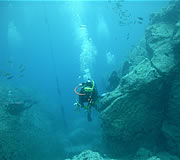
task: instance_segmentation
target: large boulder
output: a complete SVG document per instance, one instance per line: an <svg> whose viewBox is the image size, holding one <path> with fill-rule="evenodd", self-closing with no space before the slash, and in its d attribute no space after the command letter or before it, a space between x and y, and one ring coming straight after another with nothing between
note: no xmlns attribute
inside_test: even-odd
<svg viewBox="0 0 180 160"><path fill-rule="evenodd" d="M151 62L147 59L145 59L140 63L128 74L122 79L121 84L114 92L111 92L111 96L109 96L110 100L113 100L109 106L107 103L103 103L108 105L101 113L103 131L106 143L109 149L116 153L128 153L131 151L136 151L137 148L143 145L146 146L153 146L158 142L158 138L160 134L159 128L160 128L162 124L163 110L162 97L161 93L163 88L163 80L155 68L152 67ZM108 102L108 95L104 98ZM111 98L114 93L115 95L115 99ZM121 94L117 97L118 90Z"/></svg>
<svg viewBox="0 0 180 160"><path fill-rule="evenodd" d="M61 139L62 135L56 135L53 131L52 123L42 111L45 106L40 103L36 103L31 108L27 103L32 103L29 101L23 105L16 102L24 102L24 100L32 98L32 94L26 90L9 87L0 85L0 94L1 98L0 107L0 160L18 160L22 159L26 160L33 159L44 159L44 160L58 157L64 157L64 147ZM26 105L29 107L25 109Z"/></svg>
<svg viewBox="0 0 180 160"><path fill-rule="evenodd" d="M101 115L104 140L108 150L112 153L119 154L126 154L135 153L139 147L144 147L153 150L167 149L176 154L180 153L179 147L180 145L179 137L180 125L179 116L180 114L178 106L180 106L179 101L179 83L180 79L179 76L180 64L180 16L180 0L171 2L171 3L159 13L153 14L151 17L149 25L146 30L145 38L138 47L140 51L134 49L132 56L129 60L132 64L127 74L121 78L120 85L113 91L107 94L102 98L101 102L103 110L101 111Z"/></svg>
<svg viewBox="0 0 180 160"><path fill-rule="evenodd" d="M88 151L85 151L81 153L80 154L75 156L71 159L64 159L67 160L104 160L103 156L102 158L101 156L98 152L94 152L90 150L86 150Z"/></svg>

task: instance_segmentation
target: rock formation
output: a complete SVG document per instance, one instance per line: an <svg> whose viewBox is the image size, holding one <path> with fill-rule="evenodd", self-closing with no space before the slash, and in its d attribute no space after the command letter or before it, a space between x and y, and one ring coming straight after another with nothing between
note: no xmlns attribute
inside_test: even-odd
<svg viewBox="0 0 180 160"><path fill-rule="evenodd" d="M102 158L101 155L97 152L95 152L88 150L86 151L85 151L76 156L75 156L71 159L64 159L67 160L104 160L103 156Z"/></svg>
<svg viewBox="0 0 180 160"><path fill-rule="evenodd" d="M10 87L0 85L0 95L1 99L0 104L0 160L18 160L25 159L23 160L38 159L51 159L51 158L63 156L64 152L61 140L61 134L58 138L53 131L51 121L47 117L41 110L42 104L37 103L31 106L33 101L32 94L28 91ZM15 104L13 105L7 105L8 104Z"/></svg>
<svg viewBox="0 0 180 160"><path fill-rule="evenodd" d="M154 154L150 151L144 148L140 148L135 155L135 156L130 158L130 157L127 159L136 160L179 160L179 158L170 154L166 152L161 152L157 154ZM83 152L82 152L78 155L75 156L71 159L64 159L67 160L121 160L124 158L118 159L112 159L108 157L106 156L108 155L105 155L101 156L98 152L94 152L90 150L88 150Z"/></svg>
<svg viewBox="0 0 180 160"><path fill-rule="evenodd" d="M176 0L169 3L167 7L163 9L160 13L152 14L150 21L145 33L145 38L133 52L132 56L130 59L131 65L127 74L123 76L119 86L113 91L105 95L101 101L103 108L101 115L104 140L108 150L112 153L118 155L125 155L136 152L141 146L157 152L163 149L171 152L177 155L180 155L180 82L180 7L180 1Z"/></svg>

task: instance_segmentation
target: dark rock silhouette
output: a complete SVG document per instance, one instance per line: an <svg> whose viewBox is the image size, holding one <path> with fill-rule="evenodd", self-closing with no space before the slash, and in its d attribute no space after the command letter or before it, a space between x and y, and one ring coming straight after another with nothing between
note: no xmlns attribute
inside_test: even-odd
<svg viewBox="0 0 180 160"><path fill-rule="evenodd" d="M110 76L108 80L109 84L109 86L107 88L108 91L112 91L119 85L120 79L118 73L115 71L113 71Z"/></svg>

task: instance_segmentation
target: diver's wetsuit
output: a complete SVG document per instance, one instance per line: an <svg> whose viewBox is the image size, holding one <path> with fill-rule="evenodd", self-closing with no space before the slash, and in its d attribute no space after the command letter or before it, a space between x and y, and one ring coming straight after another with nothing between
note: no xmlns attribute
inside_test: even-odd
<svg viewBox="0 0 180 160"><path fill-rule="evenodd" d="M84 106L85 108L84 103L89 103L87 104L88 108L88 121L91 121L91 106L97 107L96 106L96 102L98 99L98 95L97 88L94 86L94 88L92 83L93 82L85 82L87 83L82 83L82 84L80 92L81 94L85 94L83 95L79 95L79 103L83 109ZM85 87L89 87L91 88L93 87L93 88L92 92L89 92L85 91Z"/></svg>

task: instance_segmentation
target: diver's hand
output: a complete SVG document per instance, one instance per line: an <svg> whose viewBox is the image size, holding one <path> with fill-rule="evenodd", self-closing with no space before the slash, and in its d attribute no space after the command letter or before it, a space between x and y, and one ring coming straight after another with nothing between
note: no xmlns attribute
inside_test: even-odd
<svg viewBox="0 0 180 160"><path fill-rule="evenodd" d="M75 107L75 111L80 111L81 105L76 102L73 104Z"/></svg>
<svg viewBox="0 0 180 160"><path fill-rule="evenodd" d="M80 111L80 106L78 105L75 106L75 111L79 111L78 112Z"/></svg>

